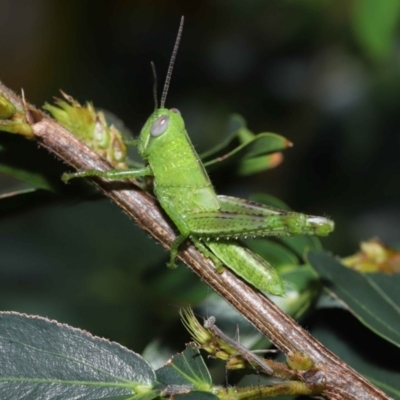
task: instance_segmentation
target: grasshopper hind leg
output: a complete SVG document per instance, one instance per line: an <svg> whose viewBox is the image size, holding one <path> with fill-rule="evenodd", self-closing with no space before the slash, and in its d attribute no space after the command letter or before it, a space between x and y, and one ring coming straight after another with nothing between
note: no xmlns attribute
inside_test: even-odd
<svg viewBox="0 0 400 400"><path fill-rule="evenodd" d="M202 242L202 241L195 237L190 236L190 238L193 243L198 250L205 256L211 260L214 264L218 273L222 273L224 270L223 264L222 264L220 259L213 254Z"/></svg>
<svg viewBox="0 0 400 400"><path fill-rule="evenodd" d="M176 259L180 245L190 236L190 239L194 245L203 255L212 260L213 264L214 263L218 273L221 273L225 270L221 262L202 242L202 241L195 237L185 234L180 234L174 241L171 246L170 255L170 259L167 265L169 269L170 268L176 268Z"/></svg>

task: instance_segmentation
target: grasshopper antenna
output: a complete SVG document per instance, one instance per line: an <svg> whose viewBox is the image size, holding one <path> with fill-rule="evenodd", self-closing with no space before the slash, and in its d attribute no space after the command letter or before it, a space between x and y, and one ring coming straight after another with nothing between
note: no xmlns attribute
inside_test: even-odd
<svg viewBox="0 0 400 400"><path fill-rule="evenodd" d="M155 63L151 62L151 66L153 75L153 95L155 110L154 108L154 112L155 114L158 108L157 89L158 83L157 79L157 75L155 67Z"/></svg>
<svg viewBox="0 0 400 400"><path fill-rule="evenodd" d="M182 16L181 19L179 28L177 36L171 57L169 67L167 73L165 82L161 98L161 105L160 103L161 108L164 108L165 103L168 91L174 65L176 56L178 50L181 37L183 28L184 20L184 16Z"/></svg>

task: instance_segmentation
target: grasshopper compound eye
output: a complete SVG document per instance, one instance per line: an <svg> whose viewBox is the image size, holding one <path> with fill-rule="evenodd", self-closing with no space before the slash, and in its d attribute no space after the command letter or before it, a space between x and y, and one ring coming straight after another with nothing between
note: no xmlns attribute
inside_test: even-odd
<svg viewBox="0 0 400 400"><path fill-rule="evenodd" d="M176 108L172 108L169 110L181 116L181 112Z"/></svg>
<svg viewBox="0 0 400 400"><path fill-rule="evenodd" d="M163 115L158 118L152 125L150 129L150 135L153 137L157 137L161 135L167 130L169 123L169 118L167 115Z"/></svg>

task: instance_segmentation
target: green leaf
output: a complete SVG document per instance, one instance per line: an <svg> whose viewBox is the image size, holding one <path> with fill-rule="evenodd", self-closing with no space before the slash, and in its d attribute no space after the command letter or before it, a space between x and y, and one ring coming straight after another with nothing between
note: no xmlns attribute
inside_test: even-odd
<svg viewBox="0 0 400 400"><path fill-rule="evenodd" d="M37 145L34 141L29 141L19 136L7 135L0 132L0 172L4 173L28 184L36 188L54 192L60 190L65 186L61 181L60 176L65 168L60 162L50 155L44 150L38 150Z"/></svg>
<svg viewBox="0 0 400 400"><path fill-rule="evenodd" d="M3 201L7 199L13 198L14 201L15 199L15 197L20 196L24 197L26 195L31 194L36 192L38 190L35 188L24 188L22 189L17 189L17 190L1 194L0 197L0 201Z"/></svg>
<svg viewBox="0 0 400 400"><path fill-rule="evenodd" d="M193 391L187 394L179 395L179 397L174 397L178 400L217 400L220 398L218 397L212 393L208 392Z"/></svg>
<svg viewBox="0 0 400 400"><path fill-rule="evenodd" d="M310 250L321 250L322 248L320 241L317 237L313 236L296 236L294 237L284 237L280 238L281 243L282 242L296 253L299 257L304 258L306 253Z"/></svg>
<svg viewBox="0 0 400 400"><path fill-rule="evenodd" d="M227 152L232 141L234 141L236 137L238 132L242 129L246 128L246 122L243 117L237 114L234 114L229 117L226 129L225 138L218 144L211 149L201 154L200 157L203 161L207 159L215 158L219 155L221 155Z"/></svg>
<svg viewBox="0 0 400 400"><path fill-rule="evenodd" d="M0 396L1 400L30 399L66 399L78 398L82 400L103 399L108 397L123 396L131 399L133 394L152 394L155 383L155 372L142 357L118 344L91 335L84 331L40 317L32 316L16 313L2 312L0 316Z"/></svg>
<svg viewBox="0 0 400 400"><path fill-rule="evenodd" d="M95 399L89 399L92 400L152 400L160 395L160 391L156 390L146 393L142 393L130 395L115 396L109 397L103 397Z"/></svg>
<svg viewBox="0 0 400 400"><path fill-rule="evenodd" d="M212 381L208 370L195 344L191 343L187 347L185 351L175 356L164 366L156 371L157 376L157 380L167 386L170 385L176 385L189 386L196 390L204 391L208 391L211 389Z"/></svg>
<svg viewBox="0 0 400 400"><path fill-rule="evenodd" d="M135 394L131 395L114 396L110 397L103 397L94 399L90 398L90 400L151 400L159 396L159 391L152 391L148 393Z"/></svg>
<svg viewBox="0 0 400 400"><path fill-rule="evenodd" d="M290 250L278 243L274 242L270 240L262 239L253 239L246 241L246 244L250 249L258 254L270 263L274 268L278 268L283 266L290 265L294 266L299 264L298 257Z"/></svg>
<svg viewBox="0 0 400 400"><path fill-rule="evenodd" d="M19 134L26 137L30 138L34 137L31 125L27 121L24 110L17 110L11 101L0 91L0 130L5 132Z"/></svg>
<svg viewBox="0 0 400 400"><path fill-rule="evenodd" d="M371 0L359 0L354 2L353 19L353 27L356 38L372 59L378 61L383 61L387 60L395 48L396 34L396 28L399 22L400 10L400 4L399 0L387 0L383 1Z"/></svg>
<svg viewBox="0 0 400 400"><path fill-rule="evenodd" d="M388 342L375 335L360 324L348 313L341 309L319 310L317 317L309 327L311 334L318 340L347 364L353 368L385 392L393 399L400 400L400 388L399 369L400 349L394 347Z"/></svg>
<svg viewBox="0 0 400 400"><path fill-rule="evenodd" d="M238 174L242 176L247 176L255 174L266 170L271 169L277 166L281 163L283 159L283 155L279 152L274 153L269 155L258 156L260 157L245 158L240 161L238 168Z"/></svg>
<svg viewBox="0 0 400 400"><path fill-rule="evenodd" d="M50 200L54 200L54 195L47 191L39 189L33 188L28 188L6 193L0 195L0 218L4 216L10 216L10 212L14 212L22 209L23 210L47 203Z"/></svg>
<svg viewBox="0 0 400 400"><path fill-rule="evenodd" d="M301 266L297 266L285 268L279 271L282 279L285 283L285 296L281 297L273 297L273 302L293 318L297 320L306 313L313 303L315 298L320 293L321 286L312 269L308 264Z"/></svg>
<svg viewBox="0 0 400 400"><path fill-rule="evenodd" d="M0 119L7 119L11 117L17 111L14 105L5 97L0 93Z"/></svg>
<svg viewBox="0 0 400 400"><path fill-rule="evenodd" d="M166 262L165 254L161 259L159 263L155 263L144 270L141 276L146 285L160 295L167 296L174 292L174 296L175 302L195 304L207 297L209 293L207 286L202 283L188 268L179 268L172 270L165 268ZM181 289L185 287L185 291Z"/></svg>
<svg viewBox="0 0 400 400"><path fill-rule="evenodd" d="M323 252L309 252L308 257L309 261L320 277L327 290L344 303L353 314L366 326L374 332L395 345L400 347L400 293L399 289L400 285L400 275L368 274L363 274L348 268L344 266L334 258Z"/></svg>
<svg viewBox="0 0 400 400"><path fill-rule="evenodd" d="M0 172L4 173L13 177L21 181L26 182L32 185L36 188L48 190L53 190L51 185L45 176L38 172L34 172L23 168L19 168L14 165L9 165L4 163L0 163Z"/></svg>
<svg viewBox="0 0 400 400"><path fill-rule="evenodd" d="M253 193L255 194L251 194L250 199L251 200L255 202L261 203L269 206L279 208L285 210L291 210L291 209L286 203L272 195L264 193Z"/></svg>
<svg viewBox="0 0 400 400"><path fill-rule="evenodd" d="M236 163L238 166L238 172L242 175L248 175L268 169L278 165L281 160L281 156L277 157L275 153L279 152L291 146L291 142L279 135L272 133L260 133L256 135L247 129L245 121L240 115L232 115L229 122L227 131L228 133L226 139L209 151L200 155L205 167L209 169L211 167L219 167L227 163Z"/></svg>

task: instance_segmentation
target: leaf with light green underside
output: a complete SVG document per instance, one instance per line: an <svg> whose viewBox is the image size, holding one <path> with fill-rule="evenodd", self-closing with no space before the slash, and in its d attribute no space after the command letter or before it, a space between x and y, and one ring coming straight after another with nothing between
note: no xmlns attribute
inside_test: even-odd
<svg viewBox="0 0 400 400"><path fill-rule="evenodd" d="M254 193L250 195L250 200L256 202L281 209L286 210L291 210L289 206L286 203L272 195L264 193Z"/></svg>
<svg viewBox="0 0 400 400"><path fill-rule="evenodd" d="M320 290L320 286L314 273L308 265L299 265L299 259L295 253L291 250L278 243L263 239L253 239L246 242L247 246L268 261L272 266L278 270L280 276L285 284L285 296L279 297L273 297L274 302L283 310L294 318L297 319L307 311Z"/></svg>
<svg viewBox="0 0 400 400"><path fill-rule="evenodd" d="M371 330L396 346L400 346L400 274L388 275L379 273L373 274L363 274L343 266L339 261L326 253L313 251L308 254L309 261L318 274L322 282L328 291L346 305L349 311L353 313L360 321Z"/></svg>
<svg viewBox="0 0 400 400"><path fill-rule="evenodd" d="M11 117L17 111L14 105L0 92L0 119L7 119Z"/></svg>
<svg viewBox="0 0 400 400"><path fill-rule="evenodd" d="M154 370L142 357L118 344L93 336L87 332L40 317L4 311L0 316L0 399L5 400L75 399L85 400L118 398L133 399L144 398L148 400L157 396L158 392L152 389L156 383Z"/></svg>
<svg viewBox="0 0 400 400"><path fill-rule="evenodd" d="M152 391L152 392L140 394L128 395L117 396L107 397L102 397L94 399L90 398L90 400L152 400L159 396L159 392L157 391Z"/></svg>
<svg viewBox="0 0 400 400"><path fill-rule="evenodd" d="M183 304L185 303L196 304L208 296L209 291L205 285L187 268L179 268L172 270L165 268L166 261L165 257L162 257L159 262L145 269L141 276L146 285L160 295L167 296L174 292L175 301ZM180 290L185 287L184 291Z"/></svg>
<svg viewBox="0 0 400 400"><path fill-rule="evenodd" d="M21 135L30 138L34 137L33 133L32 128L26 119L24 110L18 110L15 106L11 100L0 91L0 131Z"/></svg>
<svg viewBox="0 0 400 400"><path fill-rule="evenodd" d="M359 43L373 60L378 61L386 61L395 50L396 39L397 35L397 28L399 24L400 16L400 2L397 0L387 0L383 1L371 0L359 0L354 2L353 8L352 25L356 38Z"/></svg>
<svg viewBox="0 0 400 400"><path fill-rule="evenodd" d="M250 249L258 254L266 260L275 268L288 265L295 266L299 264L298 258L293 252L282 245L273 241L264 239L256 239L247 240L246 244Z"/></svg>
<svg viewBox="0 0 400 400"><path fill-rule="evenodd" d="M188 390L209 392L212 387L212 381L208 370L195 344L191 343L187 347L185 351L173 357L167 364L156 371L158 381L168 387L170 385L179 388L178 386L190 388Z"/></svg>
<svg viewBox="0 0 400 400"><path fill-rule="evenodd" d="M399 370L400 348L394 346L390 343L377 336L360 324L350 315L343 310L325 310L319 311L317 316L311 324L309 328L313 337L319 341L347 364L382 390L393 400L400 400L400 387Z"/></svg>
<svg viewBox="0 0 400 400"><path fill-rule="evenodd" d="M38 151L37 142L27 140L19 136L9 135L0 132L0 172L8 175L33 187L55 192L65 185L61 181L60 177L65 167L57 160L46 151L42 149Z"/></svg>
<svg viewBox="0 0 400 400"><path fill-rule="evenodd" d="M280 241L295 252L299 257L304 258L307 251L312 250L321 250L322 248L321 244L318 238L314 236L309 236L303 235L305 236L284 237L280 237Z"/></svg>
<svg viewBox="0 0 400 400"><path fill-rule="evenodd" d="M247 129L245 120L239 115L235 114L230 117L227 130L227 137L218 145L207 152L199 155L207 169L217 168L229 163L235 163L238 169L238 173L242 175L248 175L268 169L278 165L280 160L273 156L273 154L281 151L291 146L291 144L285 137L272 133L266 133L254 134Z"/></svg>
<svg viewBox="0 0 400 400"><path fill-rule="evenodd" d="M23 197L27 195L31 194L37 191L37 189L35 188L22 188L24 189L19 189L1 194L0 197L0 201L3 201L7 199L11 199L15 200L15 197L19 196ZM0 208L2 206L1 202L0 204Z"/></svg>
<svg viewBox="0 0 400 400"><path fill-rule="evenodd" d="M212 393L208 392L193 391L187 394L179 395L179 397L174 397L178 400L217 400L220 398L218 397Z"/></svg>
<svg viewBox="0 0 400 400"><path fill-rule="evenodd" d="M285 283L285 296L281 297L274 297L273 300L277 305L294 319L298 319L306 313L312 305L315 299L320 292L321 286L312 269L307 263L306 265L289 267L284 268L279 271L282 279Z"/></svg>
<svg viewBox="0 0 400 400"><path fill-rule="evenodd" d="M29 171L29 170L10 165L5 164L0 162L0 172L11 176L19 180L30 184L39 189L52 190L52 186L49 182L45 176L38 172Z"/></svg>
<svg viewBox="0 0 400 400"><path fill-rule="evenodd" d="M36 206L42 206L46 202L50 202L52 195L50 192L44 190L33 188L27 188L4 193L0 195L0 217L5 216L9 216L11 212L15 212L21 210L25 210L30 209Z"/></svg>

